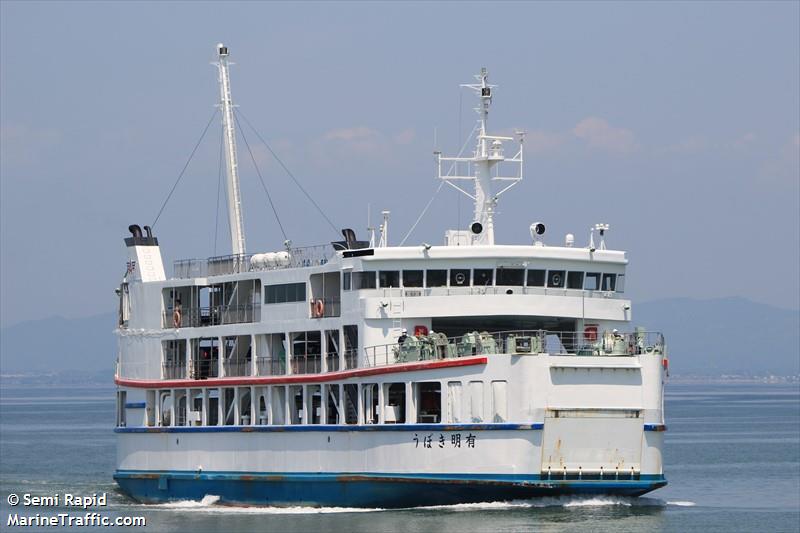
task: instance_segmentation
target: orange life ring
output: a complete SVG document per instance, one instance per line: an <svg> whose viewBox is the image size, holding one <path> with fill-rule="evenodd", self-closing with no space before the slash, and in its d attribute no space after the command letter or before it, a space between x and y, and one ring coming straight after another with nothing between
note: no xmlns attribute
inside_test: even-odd
<svg viewBox="0 0 800 533"><path fill-rule="evenodd" d="M182 320L182 314L180 309L176 308L173 313L173 323L175 328L180 328Z"/></svg>
<svg viewBox="0 0 800 533"><path fill-rule="evenodd" d="M588 342L596 342L598 334L598 329L597 325L587 325L584 330L584 339Z"/></svg>
<svg viewBox="0 0 800 533"><path fill-rule="evenodd" d="M314 303L313 305L314 315L319 318L324 316L324 303L322 299L317 299Z"/></svg>

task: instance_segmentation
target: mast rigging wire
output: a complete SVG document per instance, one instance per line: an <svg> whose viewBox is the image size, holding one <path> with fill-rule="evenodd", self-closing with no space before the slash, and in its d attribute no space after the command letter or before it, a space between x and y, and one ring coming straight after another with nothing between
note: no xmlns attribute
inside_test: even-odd
<svg viewBox="0 0 800 533"><path fill-rule="evenodd" d="M262 186L267 196L268 200L285 241L288 240L287 235L279 217L271 196L267 188L264 180L253 154L244 132L243 128L239 127L240 134L241 134L253 164ZM234 113L234 119L239 126L238 113Z"/></svg>
<svg viewBox="0 0 800 533"><path fill-rule="evenodd" d="M293 180L296 185L306 197L314 206L321 215L331 227L338 236L339 232L337 227L329 218L317 203L300 183L298 180L278 156L276 153L250 122L244 114L239 109L235 109L235 115L241 115L241 117L257 137L264 145L290 178Z"/></svg>
<svg viewBox="0 0 800 533"><path fill-rule="evenodd" d="M218 113L218 109L216 107L213 113L205 127L199 139L195 145L189 157L166 198L162 204L155 219L151 225L154 229L169 200L176 189L183 176L195 154L198 148L205 136L213 120Z"/></svg>
<svg viewBox="0 0 800 533"><path fill-rule="evenodd" d="M422 212L400 243L400 247L404 244L426 213L436 196L442 188L442 186L446 183L443 179ZM460 157L469 141L477 129L478 125L477 122L459 151L456 157ZM453 162L449 170L446 175L450 175L454 170L456 162Z"/></svg>
<svg viewBox="0 0 800 533"><path fill-rule="evenodd" d="M215 216L215 221L214 244L213 255L216 256L217 254L218 231L219 225L219 207L221 194L222 172L224 145L224 130L220 130L220 146L218 162L218 181L216 205Z"/></svg>

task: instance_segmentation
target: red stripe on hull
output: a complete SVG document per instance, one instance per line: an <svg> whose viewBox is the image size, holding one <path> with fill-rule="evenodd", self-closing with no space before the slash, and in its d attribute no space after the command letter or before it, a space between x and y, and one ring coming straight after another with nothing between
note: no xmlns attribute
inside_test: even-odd
<svg viewBox="0 0 800 533"><path fill-rule="evenodd" d="M315 383L335 381L349 378L446 368L479 365L485 365L488 361L488 357L482 356L416 363L408 363L370 368L331 372L323 374L312 374L266 377L237 377L194 380L190 379L172 380L135 380L115 377L115 384L122 386L136 388L186 388L246 385L286 384L299 383Z"/></svg>

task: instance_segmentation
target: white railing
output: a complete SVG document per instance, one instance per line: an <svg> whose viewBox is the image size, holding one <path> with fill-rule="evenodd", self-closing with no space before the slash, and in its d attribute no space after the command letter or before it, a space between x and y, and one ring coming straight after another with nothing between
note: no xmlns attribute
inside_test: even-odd
<svg viewBox="0 0 800 533"><path fill-rule="evenodd" d="M457 337L447 337L440 333L417 337L409 336L404 342L374 346L365 348L365 366L370 367L410 362L504 353L511 354L534 354L592 356L630 356L650 353L663 354L665 345L662 333L652 332L616 333L609 331L602 333L599 337L582 332L533 330L518 330L498 332L473 332Z"/></svg>

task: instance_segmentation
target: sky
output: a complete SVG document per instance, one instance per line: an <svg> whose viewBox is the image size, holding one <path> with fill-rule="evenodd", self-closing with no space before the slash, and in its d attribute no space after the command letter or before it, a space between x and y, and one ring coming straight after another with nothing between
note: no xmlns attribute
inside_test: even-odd
<svg viewBox="0 0 800 533"><path fill-rule="evenodd" d="M233 101L337 227L351 227L364 236L369 211L375 224L382 209L390 209L390 243L398 245L438 187L432 151L455 154L474 124L474 96L459 87L485 66L496 88L488 128L499 134L527 131L524 180L499 201L495 235L499 243L530 244L529 224L540 220L548 226L545 242L557 246L571 232L583 247L593 223L609 223L608 247L628 251L627 292L634 302L676 297L712 298L737 296L783 308L800 308L800 2L490 2L458 3L314 2L1 2L0 18L0 326L53 316L80 317L112 311L127 258L123 242L129 223L151 224L214 111L218 93L213 47L222 41L231 49ZM155 227L169 274L174 259L231 253L225 211L218 211L220 125L216 117ZM337 235L254 135L244 131L288 237L298 246L335 241ZM284 239L242 139L238 140L245 226L249 252L280 250ZM469 199L444 186L406 243L442 243L445 230L471 223Z"/></svg>

